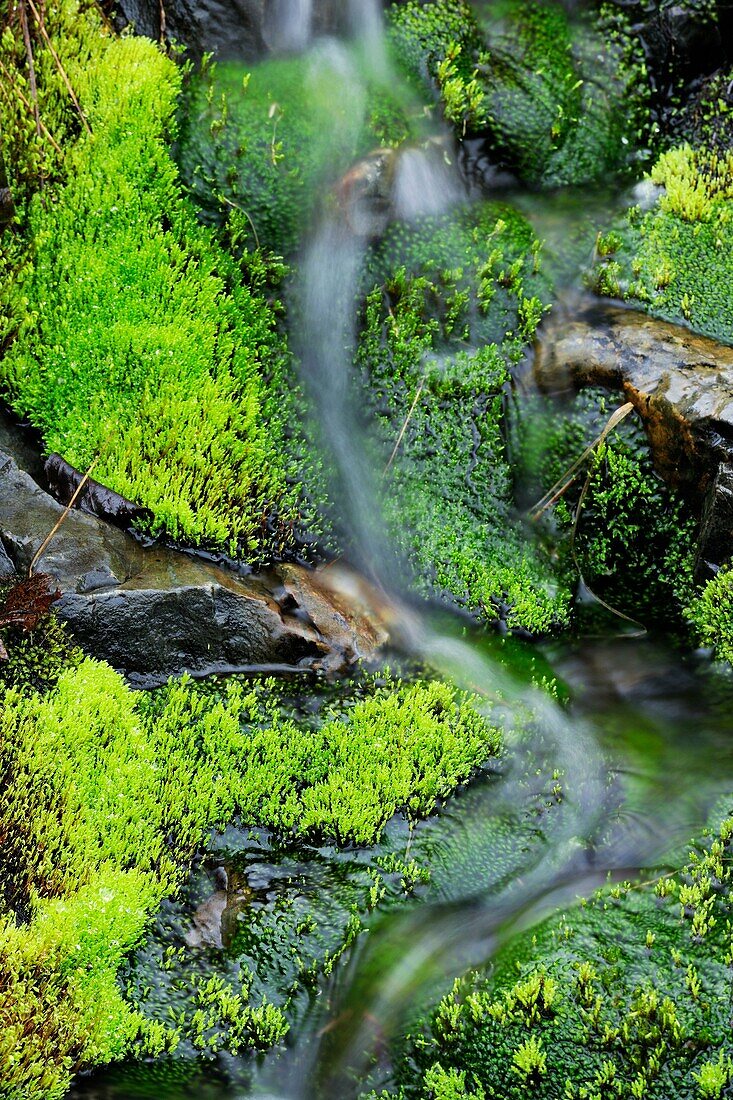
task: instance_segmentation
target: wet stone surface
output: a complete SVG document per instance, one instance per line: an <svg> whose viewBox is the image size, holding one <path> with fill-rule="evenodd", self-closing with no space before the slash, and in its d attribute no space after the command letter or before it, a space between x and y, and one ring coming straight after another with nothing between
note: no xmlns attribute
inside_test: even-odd
<svg viewBox="0 0 733 1100"><path fill-rule="evenodd" d="M259 670L334 672L346 670L360 658L369 659L387 640L387 631L370 604L372 594L344 570L327 570L323 574L288 564L258 575L246 576L163 546L144 547L128 534L95 517L71 511L36 566L53 576L63 595L56 608L84 649L126 674L137 685L149 688L185 671L197 676L217 672ZM64 510L10 454L7 433L0 441L0 571L27 573L36 552ZM356 607L351 601L360 592Z"/></svg>

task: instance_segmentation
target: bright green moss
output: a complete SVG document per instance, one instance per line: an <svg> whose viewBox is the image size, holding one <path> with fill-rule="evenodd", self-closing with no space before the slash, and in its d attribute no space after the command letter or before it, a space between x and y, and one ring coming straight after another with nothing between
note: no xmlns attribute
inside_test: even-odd
<svg viewBox="0 0 733 1100"><path fill-rule="evenodd" d="M160 901L177 887L186 864L211 829L234 820L264 826L283 836L333 837L343 842L371 843L397 810L421 817L499 749L499 735L475 709L474 701L446 684L389 685L313 731L283 717L265 693L230 683L219 701L181 681L151 699L133 694L109 667L89 660L63 673L45 697L6 690L0 709L0 881L3 887L0 920L0 1054L8 1095L31 1100L61 1096L72 1074L85 1066L109 1062L135 1050L139 1055L168 1053L183 1041L201 1053L272 1046L287 1030L282 1013L265 1002L250 1004L246 980L235 990L220 978L195 980L174 1025L166 1015L144 1019L124 997L116 978L125 958L141 938Z"/></svg>
<svg viewBox="0 0 733 1100"><path fill-rule="evenodd" d="M544 310L538 295L545 291L538 273L537 243L524 219L506 208L487 205L477 212L463 210L443 218L393 226L370 260L364 285L379 281L368 295L358 359L369 400L375 410L385 466L409 414L409 420L384 482L385 508L393 537L408 561L422 590L445 595L488 621L504 620L511 628L543 633L566 618L568 596L547 582L547 568L512 515L512 476L502 436L502 412L509 365L520 358Z"/></svg>
<svg viewBox="0 0 733 1100"><path fill-rule="evenodd" d="M671 1100L721 1094L730 1077L731 1044L729 1022L731 898L730 889L730 846L733 822L727 817L719 830L698 845L684 871L635 888L628 884L604 890L575 911L551 918L533 931L523 933L497 959L491 972L475 972L460 980L408 1039L398 1062L399 1097L409 1100L433 1098L436 1080L455 1089L437 1095L504 1100L523 1100L529 1093L538 1100L603 1100L609 1098Z"/></svg>
<svg viewBox="0 0 733 1100"><path fill-rule="evenodd" d="M233 205L247 214L253 241L285 255L292 253L313 222L320 196L330 185L334 185L356 157L381 144L398 145L412 132L409 104L392 88L362 84L362 76L348 67L356 64L355 58L337 60L321 50L301 57L268 60L246 69L238 63L223 63L196 79L185 95L177 154L183 178L207 221L218 223Z"/></svg>
<svg viewBox="0 0 733 1100"><path fill-rule="evenodd" d="M592 19L572 20L560 4L508 3L480 29L469 6L462 0L413 1L390 8L390 34L398 61L411 77L438 88L446 116L462 134L467 130L488 134L495 156L531 185L555 186L596 181L627 167L633 152L647 138L649 93L643 56L621 14L608 9Z"/></svg>
<svg viewBox="0 0 733 1100"><path fill-rule="evenodd" d="M712 648L719 659L733 664L733 569L729 566L722 569L697 593L687 609L687 615L701 643Z"/></svg>
<svg viewBox="0 0 733 1100"><path fill-rule="evenodd" d="M290 409L282 376L285 355L270 306L246 285L241 269L196 222L193 211L181 197L176 170L166 146L180 80L175 65L143 39L110 40L98 37L93 60L85 67L68 64L94 132L67 151L68 184L56 192L35 197L27 226L33 247L10 292L27 303L15 322L15 340L0 365L0 375L14 408L42 430L46 447L83 470L99 455L94 477L152 511L150 530L192 543L223 547L251 558L283 550L296 512L293 490L288 488L283 423Z"/></svg>
<svg viewBox="0 0 733 1100"><path fill-rule="evenodd" d="M647 626L663 626L674 629L682 627L682 611L691 594L697 520L680 496L666 486L655 472L644 431L635 413L617 426L579 472L569 490L543 514L537 526L555 549L569 585L577 584L580 574L591 591L611 606ZM602 432L612 412L620 405L602 390L590 389L577 394L570 403L529 401L522 410L519 428L521 460L527 471L526 495L531 491L533 502L543 498ZM575 515L588 475L589 479L574 537ZM592 605L603 616L601 605Z"/></svg>
<svg viewBox="0 0 733 1100"><path fill-rule="evenodd" d="M663 189L645 214L634 206L614 229L623 242L612 258L603 259L594 273L594 285L599 292L620 296L662 318L690 325L693 329L728 343L733 342L733 301L729 292L733 273L733 155L729 152L716 152L687 145L663 153L651 172L651 182ZM609 280L608 271L613 266L613 278Z"/></svg>

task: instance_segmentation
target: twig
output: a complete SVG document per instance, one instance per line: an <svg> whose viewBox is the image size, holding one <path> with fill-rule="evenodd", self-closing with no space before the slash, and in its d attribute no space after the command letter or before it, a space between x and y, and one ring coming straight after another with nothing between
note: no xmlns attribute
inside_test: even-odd
<svg viewBox="0 0 733 1100"><path fill-rule="evenodd" d="M35 68L32 48L25 5L25 0L20 0L18 7L19 15L28 64L29 74L29 84L33 106L33 111L36 124L37 135L41 137L41 128L38 101Z"/></svg>
<svg viewBox="0 0 733 1100"><path fill-rule="evenodd" d="M634 408L632 402L627 402L613 413L599 435L583 452L580 456L563 474L533 508L529 510L529 515L532 521L537 521L540 517L569 487L575 479L579 470L593 453L605 440L608 435Z"/></svg>
<svg viewBox="0 0 733 1100"><path fill-rule="evenodd" d="M91 134L91 128L88 122L66 72L49 36L44 24L42 18L34 4L33 0L26 0L36 21L42 36L52 56L86 131Z"/></svg>
<svg viewBox="0 0 733 1100"><path fill-rule="evenodd" d="M159 24L160 32L159 41L161 45L164 45L167 28L166 14L163 0L159 0Z"/></svg>
<svg viewBox="0 0 733 1100"><path fill-rule="evenodd" d="M390 468L398 450L424 387L425 381L424 376L420 382L412 403L402 426L388 461L383 470L383 476L386 475Z"/></svg>
<svg viewBox="0 0 733 1100"><path fill-rule="evenodd" d="M220 200L232 208L238 210L245 215L249 223L255 238L256 246L259 251L260 248L260 243L257 231L254 223L248 211L240 205L234 202L221 192L216 192L216 197Z"/></svg>
<svg viewBox="0 0 733 1100"><path fill-rule="evenodd" d="M3 74L10 83L11 90L17 95L27 110L33 111L32 105L14 81L2 61L0 59L0 68ZM58 154L63 156L61 148L41 118L39 116L39 120L42 132ZM8 95L7 89L4 89Z"/></svg>
<svg viewBox="0 0 733 1100"><path fill-rule="evenodd" d="M58 520L37 551L29 565L28 576L31 576L36 565L64 522L87 482L93 470L102 456L98 455L87 470Z"/></svg>

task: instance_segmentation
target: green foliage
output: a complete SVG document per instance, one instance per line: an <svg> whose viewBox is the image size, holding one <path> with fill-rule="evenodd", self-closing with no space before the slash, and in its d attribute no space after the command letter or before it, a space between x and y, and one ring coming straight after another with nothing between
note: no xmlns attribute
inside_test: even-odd
<svg viewBox="0 0 733 1100"><path fill-rule="evenodd" d="M235 818L290 836L334 837L343 842L372 843L396 810L421 817L499 749L499 735L476 710L474 700L441 683L389 684L313 731L283 717L266 691L229 684L219 700L182 680L152 698L134 695L109 667L87 659L60 675L54 689L44 696L6 689L0 709L0 877L3 904L0 914L0 1055L8 1094L30 1100L61 1096L73 1072L123 1057L134 1045L139 1056L167 1054L183 1041L202 1053L269 1046L281 1039L287 1026L281 1011L265 1003L251 1004L246 979L235 989L217 977L194 978L185 1007L174 1018L144 1019L125 998L116 980L126 955L138 944L155 909L177 887L186 864L213 826L223 827Z"/></svg>
<svg viewBox="0 0 733 1100"><path fill-rule="evenodd" d="M685 501L656 475L643 428L634 413L617 426L582 469L571 488L542 517L541 528L554 547L569 585L580 571L589 589L613 607L645 624L678 628L682 625L682 611L690 597L697 522ZM601 433L615 406L604 391L590 389L577 394L570 403L531 401L524 407L520 424L520 454L536 501L556 483ZM574 539L572 535L576 510L588 473L589 478Z"/></svg>
<svg viewBox="0 0 733 1100"><path fill-rule="evenodd" d="M364 284L368 291L358 361L363 373L365 394L375 411L385 465L409 413L409 420L384 483L385 509L392 533L423 590L444 594L487 620L504 619L511 628L543 633L565 619L568 593L552 589L534 548L511 515L512 482L502 435L502 406L508 366L519 359L543 311L544 286L538 274L538 245L524 219L504 207L486 206L408 225L394 224L370 258Z"/></svg>
<svg viewBox="0 0 733 1100"><path fill-rule="evenodd" d="M0 629L0 636L8 654L8 660L0 662L0 692L7 687L38 691L45 691L53 687L64 670L80 661L82 654L71 642L63 626L52 612L31 632L9 627ZM0 580L0 607L9 589L17 578L11 577Z"/></svg>
<svg viewBox="0 0 733 1100"><path fill-rule="evenodd" d="M180 80L175 65L144 39L100 39L92 62L71 72L94 132L67 151L68 184L52 195L45 192L34 199L28 220L32 246L28 263L8 292L25 298L13 344L0 365L0 375L15 409L42 430L46 446L83 470L99 454L95 477L152 511L150 530L197 544L213 545L254 558L280 551L289 540L296 509L293 490L288 488L283 425L289 406L283 380L284 352L273 312L261 295L249 289L238 266L196 222L193 211L180 195L177 173L166 146Z"/></svg>
<svg viewBox="0 0 733 1100"><path fill-rule="evenodd" d="M592 19L571 21L560 4L531 4L520 2L502 4L498 15L480 27L465 0L412 0L389 9L390 35L398 61L413 79L438 89L446 117L459 131L488 132L496 156L531 184L551 186L592 182L627 167L633 151L647 139L649 93L643 56L621 13L604 9Z"/></svg>
<svg viewBox="0 0 733 1100"><path fill-rule="evenodd" d="M702 644L711 647L719 659L733 664L733 569L729 566L723 568L697 593L687 609L687 615Z"/></svg>
<svg viewBox="0 0 733 1100"><path fill-rule="evenodd" d="M733 305L729 291L733 273L733 154L686 145L664 152L652 170L651 181L663 189L646 214L633 206L613 230L623 243L611 258L603 259L594 272L594 285L599 292L622 297L662 318L690 325L693 329L728 343L733 342Z"/></svg>
<svg viewBox="0 0 733 1100"><path fill-rule="evenodd" d="M410 109L394 89L376 86L366 93L359 79L321 54L264 61L246 70L238 63L222 63L196 77L184 98L177 154L183 179L207 221L219 223L232 206L246 212L252 231L251 240L285 255L292 253L312 223L320 195L344 173L356 156L367 152L377 144L399 145L412 131Z"/></svg>
<svg viewBox="0 0 733 1100"><path fill-rule="evenodd" d="M696 846L684 871L640 886L623 885L605 889L574 911L552 917L534 930L522 933L498 958L490 971L476 971L462 978L409 1037L397 1069L401 1100L432 1097L437 1065L441 1080L467 1082L486 1100L520 1100L530 1094L538 1100L605 1100L643 1097L658 1100L724 1095L731 1076L731 1046L728 1012L731 956L731 841L733 821L730 817Z"/></svg>

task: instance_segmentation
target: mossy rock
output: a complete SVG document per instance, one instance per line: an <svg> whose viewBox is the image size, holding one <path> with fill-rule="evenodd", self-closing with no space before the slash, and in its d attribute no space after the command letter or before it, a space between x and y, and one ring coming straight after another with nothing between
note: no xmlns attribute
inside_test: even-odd
<svg viewBox="0 0 733 1100"><path fill-rule="evenodd" d="M461 0L438 0L434 3L411 0L390 10L390 34L398 60L415 82L431 83L440 95L445 116L458 127L459 135L469 132L486 134L496 158L530 184L550 187L593 182L629 167L635 151L646 142L648 121L648 88L643 58L622 15L605 10L602 15L571 20L561 4L504 3L479 26L471 9Z"/></svg>
<svg viewBox="0 0 733 1100"><path fill-rule="evenodd" d="M698 844L685 871L635 887L628 884L606 889L576 909L551 918L537 928L523 934L500 954L490 972L478 971L457 982L437 1007L408 1037L398 1057L397 1077L402 1100L436 1098L462 1100L519 1100L530 1094L538 1100L587 1100L644 1097L654 1100L687 1100L724 1096L733 1078L733 1047L729 1029L730 849L732 819L726 818L719 830Z"/></svg>
<svg viewBox="0 0 733 1100"><path fill-rule="evenodd" d="M645 186L652 200L646 212L634 205L600 240L602 257L593 274L593 287L600 293L622 298L656 316L686 325L726 344L733 344L733 300L729 292L733 276L733 152L719 152L709 148L684 145L665 152L656 163Z"/></svg>
<svg viewBox="0 0 733 1100"><path fill-rule="evenodd" d="M378 438L385 465L400 438L384 484L384 506L391 532L423 591L441 594L488 621L501 620L512 629L543 634L566 620L568 593L547 581L547 568L512 513L512 477L502 434L508 366L519 359L542 314L546 288L539 273L538 245L524 219L509 208L488 204L477 209L462 209L441 217L394 225L370 256L364 278L366 305L358 357L367 401L376 414Z"/></svg>
<svg viewBox="0 0 733 1100"><path fill-rule="evenodd" d="M236 63L223 63L195 78L183 101L177 156L183 177L204 218L212 224L223 221L232 205L244 211L252 227L252 240L285 256L293 252L312 224L322 191L337 181L357 156L381 145L398 145L412 132L411 107L391 89L381 86L365 89L361 78L322 49L303 56L269 60L248 68Z"/></svg>

